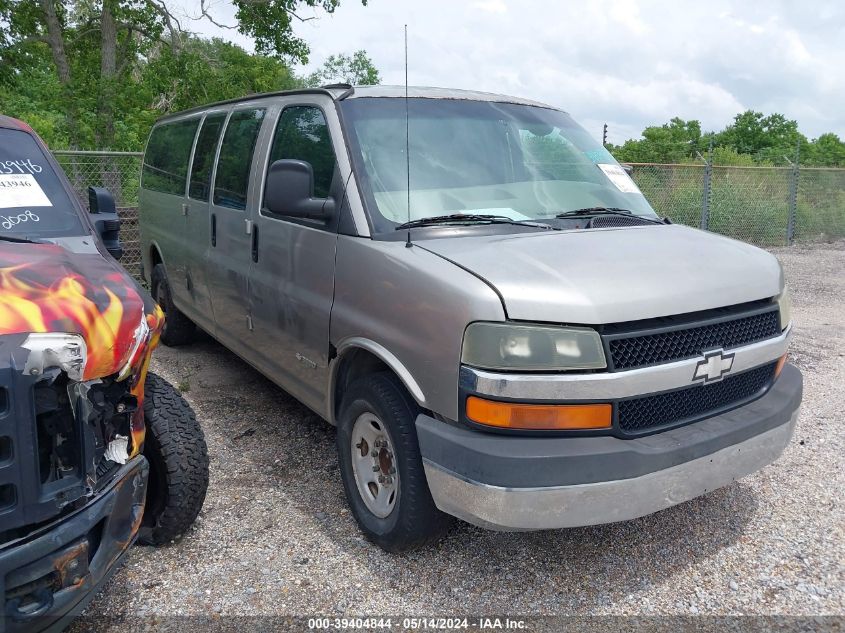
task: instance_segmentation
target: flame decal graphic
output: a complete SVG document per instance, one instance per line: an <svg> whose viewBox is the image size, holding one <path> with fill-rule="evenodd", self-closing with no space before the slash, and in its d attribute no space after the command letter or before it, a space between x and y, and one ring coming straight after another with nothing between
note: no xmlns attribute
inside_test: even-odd
<svg viewBox="0 0 845 633"><path fill-rule="evenodd" d="M138 399L139 406L132 422L132 455L137 454L143 442L144 432L142 407L144 381L152 351L157 343L164 317L161 310L116 263L97 253L86 254L72 253L55 244L0 244L0 334L58 332L79 334L86 340L87 354L83 375L86 380L122 373L130 383L130 390Z"/></svg>

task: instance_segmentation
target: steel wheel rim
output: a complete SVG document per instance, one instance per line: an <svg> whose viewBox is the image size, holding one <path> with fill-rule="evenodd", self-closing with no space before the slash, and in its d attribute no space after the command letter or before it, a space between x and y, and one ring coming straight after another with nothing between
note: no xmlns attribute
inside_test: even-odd
<svg viewBox="0 0 845 633"><path fill-rule="evenodd" d="M370 512L379 518L386 518L394 509L399 493L399 479L393 442L385 425L371 411L360 415L353 424L350 446L353 474L360 496Z"/></svg>

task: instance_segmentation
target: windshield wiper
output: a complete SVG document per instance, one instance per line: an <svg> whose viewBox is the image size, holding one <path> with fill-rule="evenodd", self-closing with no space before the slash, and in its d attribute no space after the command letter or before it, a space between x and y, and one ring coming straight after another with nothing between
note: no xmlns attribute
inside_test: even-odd
<svg viewBox="0 0 845 633"><path fill-rule="evenodd" d="M14 236L0 233L0 240L15 243L41 243L38 241L22 237Z"/></svg>
<svg viewBox="0 0 845 633"><path fill-rule="evenodd" d="M576 217L590 215L615 215L640 219L649 222L660 224L664 224L668 223L667 218L654 218L638 215L627 209L615 207L598 207L590 207L563 212L556 215L556 218Z"/></svg>
<svg viewBox="0 0 845 633"><path fill-rule="evenodd" d="M550 225L530 220L517 220L504 216L488 214L448 214L450 215L435 216L414 220L397 225L394 229L399 230L418 227L448 224L509 224L547 229L556 229Z"/></svg>

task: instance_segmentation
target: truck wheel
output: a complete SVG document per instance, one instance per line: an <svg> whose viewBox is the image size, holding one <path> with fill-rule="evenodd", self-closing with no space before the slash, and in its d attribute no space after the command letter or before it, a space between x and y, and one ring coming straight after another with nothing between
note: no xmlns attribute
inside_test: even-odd
<svg viewBox="0 0 845 633"><path fill-rule="evenodd" d="M196 325L173 304L172 297L164 265L160 263L154 266L151 276L151 293L153 298L159 305L165 313L165 323L160 339L166 346L178 346L190 343L194 340Z"/></svg>
<svg viewBox="0 0 845 633"><path fill-rule="evenodd" d="M207 491L209 462L204 434L190 406L171 384L155 374L148 373L145 384L144 411L146 434L143 452L150 464L150 470L145 510L139 535L139 542L148 545L164 544L183 534L194 522L202 507Z"/></svg>
<svg viewBox="0 0 845 633"><path fill-rule="evenodd" d="M415 422L419 410L398 379L392 373L384 372L363 377L353 382L343 400L338 426L337 441L340 468L345 492L353 514L367 538L387 551L399 553L421 547L444 533L453 518L438 510L430 494L419 450Z"/></svg>

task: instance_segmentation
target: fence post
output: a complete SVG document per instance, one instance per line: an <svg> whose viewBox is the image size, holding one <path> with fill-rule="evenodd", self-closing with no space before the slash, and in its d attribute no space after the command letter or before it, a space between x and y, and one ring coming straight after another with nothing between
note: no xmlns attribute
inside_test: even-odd
<svg viewBox="0 0 845 633"><path fill-rule="evenodd" d="M713 140L711 136L709 147L708 158L704 160L705 164L703 185L702 204L700 222L700 228L703 230L709 230L709 220L711 197L712 164Z"/></svg>
<svg viewBox="0 0 845 633"><path fill-rule="evenodd" d="M800 141L796 148L795 162L790 161L791 167L789 194L789 204L786 239L787 245L792 245L794 241L795 224L797 213L797 206L799 171L800 145Z"/></svg>

